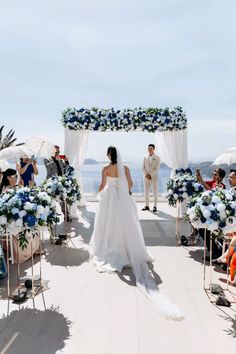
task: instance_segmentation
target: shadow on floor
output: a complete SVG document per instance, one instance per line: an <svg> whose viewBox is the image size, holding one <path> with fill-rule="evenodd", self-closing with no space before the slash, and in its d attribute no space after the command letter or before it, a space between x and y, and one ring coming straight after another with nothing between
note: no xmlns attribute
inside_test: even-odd
<svg viewBox="0 0 236 354"><path fill-rule="evenodd" d="M10 287L11 289L15 289L17 285L18 281L18 277L17 272L18 267L17 263L13 264L10 263ZM19 265L21 266L20 267L20 278L24 277L28 274L29 275L31 275L31 259ZM7 299L7 282L9 274L5 279L0 279L0 299ZM34 259L34 265L37 265L39 262L39 256L35 256Z"/></svg>
<svg viewBox="0 0 236 354"><path fill-rule="evenodd" d="M118 272L118 276L122 281L131 286L135 286L136 288L136 283L135 278L133 274L132 269L127 267L123 269L122 273ZM149 269L157 285L159 285L163 282L162 281L159 275L154 271L154 267L152 263L149 263Z"/></svg>
<svg viewBox="0 0 236 354"><path fill-rule="evenodd" d="M16 354L22 353L27 354L27 353L42 354L54 354L65 347L65 341L70 338L70 330L71 322L61 313L56 309L53 308L42 311L35 309L24 308L13 312L8 316L0 319L0 328L1 338L0 351L1 353Z"/></svg>
<svg viewBox="0 0 236 354"><path fill-rule="evenodd" d="M80 266L84 263L89 261L90 257L90 253L86 250L82 248L71 248L67 246L56 246L60 248L55 256L54 252L53 252L46 255L45 260L55 266L70 267L76 267Z"/></svg>

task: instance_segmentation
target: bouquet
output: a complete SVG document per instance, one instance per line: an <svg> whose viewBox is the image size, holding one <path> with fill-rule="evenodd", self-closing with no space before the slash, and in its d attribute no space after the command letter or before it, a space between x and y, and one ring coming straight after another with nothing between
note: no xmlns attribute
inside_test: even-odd
<svg viewBox="0 0 236 354"><path fill-rule="evenodd" d="M36 189L31 189L27 187L15 189L5 193L0 196L0 231L14 235L18 235L20 246L23 250L27 245L28 242L27 237L27 233L31 232L34 236L39 228L52 225L57 221L56 208L50 196L45 192L39 191Z"/></svg>
<svg viewBox="0 0 236 354"><path fill-rule="evenodd" d="M78 183L77 182L73 175L73 170L70 169L66 175L62 176L54 176L49 179L45 180L42 184L40 188L47 193L50 197L59 201L61 200L68 204L68 205L72 205L75 202L80 200L81 199L81 195Z"/></svg>
<svg viewBox="0 0 236 354"><path fill-rule="evenodd" d="M203 188L201 184L198 183L196 177L192 175L192 172L190 168L186 168L188 169L177 169L175 172L175 177L174 179L170 179L167 184L167 196L168 202L170 206L175 206L177 202L183 202L189 200L190 197L193 197L203 192Z"/></svg>
<svg viewBox="0 0 236 354"><path fill-rule="evenodd" d="M200 196L193 198L190 203L187 213L189 219L194 228L206 228L214 234L214 235L219 236L236 230L236 195L229 191L225 190L219 188L215 190L203 192Z"/></svg>

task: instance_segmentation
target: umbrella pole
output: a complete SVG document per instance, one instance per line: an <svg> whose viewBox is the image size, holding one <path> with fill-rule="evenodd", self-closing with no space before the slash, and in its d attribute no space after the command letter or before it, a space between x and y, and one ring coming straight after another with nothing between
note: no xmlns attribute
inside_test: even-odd
<svg viewBox="0 0 236 354"><path fill-rule="evenodd" d="M37 154L36 159L38 158L39 154L40 153L45 142L43 141L39 150Z"/></svg>

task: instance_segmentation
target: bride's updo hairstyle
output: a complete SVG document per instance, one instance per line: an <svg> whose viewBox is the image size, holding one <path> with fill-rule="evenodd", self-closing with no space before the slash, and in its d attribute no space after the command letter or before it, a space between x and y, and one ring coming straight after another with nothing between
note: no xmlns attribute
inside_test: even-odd
<svg viewBox="0 0 236 354"><path fill-rule="evenodd" d="M107 152L107 156L110 155L111 161L113 165L116 164L117 164L117 151L115 147L113 146L109 146Z"/></svg>

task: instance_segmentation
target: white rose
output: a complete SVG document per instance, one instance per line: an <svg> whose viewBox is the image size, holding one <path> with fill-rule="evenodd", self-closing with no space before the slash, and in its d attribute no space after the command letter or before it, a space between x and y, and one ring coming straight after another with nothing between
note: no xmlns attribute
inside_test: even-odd
<svg viewBox="0 0 236 354"><path fill-rule="evenodd" d="M19 213L19 209L17 208L13 208L11 211L13 215L18 214Z"/></svg>
<svg viewBox="0 0 236 354"><path fill-rule="evenodd" d="M203 216L207 219L210 217L211 213L208 209L205 209L203 213Z"/></svg>
<svg viewBox="0 0 236 354"><path fill-rule="evenodd" d="M44 213L44 207L40 205L37 207L37 213L42 214Z"/></svg>
<svg viewBox="0 0 236 354"><path fill-rule="evenodd" d="M0 216L0 225L6 225L7 223L7 217L5 215L1 215L3 216Z"/></svg>
<svg viewBox="0 0 236 354"><path fill-rule="evenodd" d="M28 202L26 202L24 206L24 209L27 210L32 210L32 203Z"/></svg>
<svg viewBox="0 0 236 354"><path fill-rule="evenodd" d="M216 207L216 209L220 212L224 212L226 208L226 207L223 203L219 203Z"/></svg>
<svg viewBox="0 0 236 354"><path fill-rule="evenodd" d="M20 218L22 218L28 213L24 210L20 211L19 214Z"/></svg>
<svg viewBox="0 0 236 354"><path fill-rule="evenodd" d="M20 228L24 225L23 224L22 218L21 220L20 218L16 220L16 226Z"/></svg>
<svg viewBox="0 0 236 354"><path fill-rule="evenodd" d="M212 202L216 204L221 203L221 199L217 196L213 196L212 198Z"/></svg>
<svg viewBox="0 0 236 354"><path fill-rule="evenodd" d="M205 207L207 208L207 209L211 211L214 211L215 209L215 207L211 204Z"/></svg>

